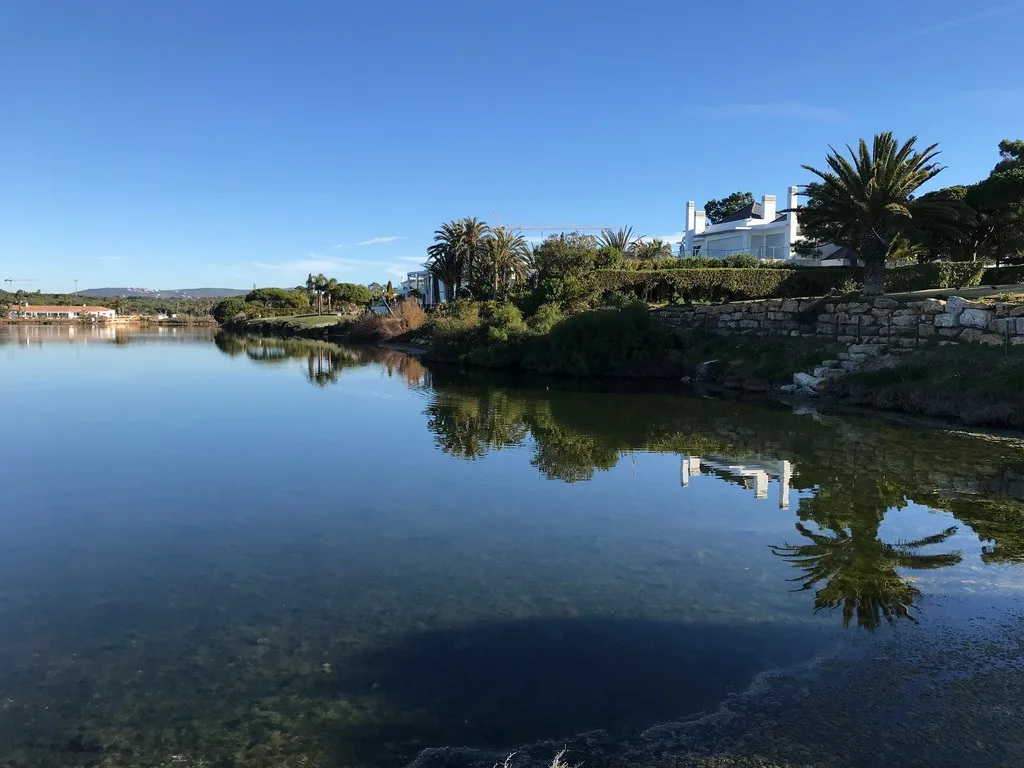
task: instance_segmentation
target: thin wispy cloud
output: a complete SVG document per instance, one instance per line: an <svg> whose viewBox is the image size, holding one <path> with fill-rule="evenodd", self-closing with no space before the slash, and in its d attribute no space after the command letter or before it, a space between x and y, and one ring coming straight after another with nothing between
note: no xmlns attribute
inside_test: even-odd
<svg viewBox="0 0 1024 768"><path fill-rule="evenodd" d="M339 258L311 251L307 257L276 262L251 261L253 267L280 273L291 273L297 276L307 273L322 273L334 277L343 278L357 272L364 274L369 270L390 276L404 278L408 272L421 269L426 258L415 256L397 257L393 259L375 259Z"/></svg>
<svg viewBox="0 0 1024 768"><path fill-rule="evenodd" d="M336 250L341 249L346 247L346 245L342 243L343 244L338 244L334 246L333 246L332 250Z"/></svg>
<svg viewBox="0 0 1024 768"><path fill-rule="evenodd" d="M989 19L1002 15L1014 10L1021 10L1024 6L1020 3L1010 3L991 8L987 10L955 18L918 28L896 36L889 39L890 42L898 42L907 41L924 37L948 30L953 29Z"/></svg>
<svg viewBox="0 0 1024 768"><path fill-rule="evenodd" d="M380 236L356 243L357 246L364 246L387 243L396 241L401 238L397 236Z"/></svg>
<svg viewBox="0 0 1024 768"><path fill-rule="evenodd" d="M252 264L262 269L285 272L325 272L343 269L345 265L338 260L318 257L311 257L287 261L270 263L257 261Z"/></svg>
<svg viewBox="0 0 1024 768"><path fill-rule="evenodd" d="M843 113L831 107L812 105L799 102L770 102L766 103L749 103L694 106L690 111L699 116L716 119L755 117L808 120L819 122L834 123L844 119Z"/></svg>

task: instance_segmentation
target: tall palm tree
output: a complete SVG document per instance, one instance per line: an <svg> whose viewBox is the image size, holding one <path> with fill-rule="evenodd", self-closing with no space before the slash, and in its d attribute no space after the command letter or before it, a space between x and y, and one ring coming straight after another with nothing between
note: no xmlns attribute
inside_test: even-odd
<svg viewBox="0 0 1024 768"><path fill-rule="evenodd" d="M332 298L333 292L338 288L338 281L334 278L328 278L325 282L324 287L324 291L327 297L328 303L328 313L332 312Z"/></svg>
<svg viewBox="0 0 1024 768"><path fill-rule="evenodd" d="M475 217L465 217L459 221L459 235L456 248L461 252L467 276L471 279L475 273L478 263L484 255L484 240L491 231L489 226Z"/></svg>
<svg viewBox="0 0 1024 768"><path fill-rule="evenodd" d="M317 295L317 278L310 272L305 283L305 288L310 300L310 304L312 305Z"/></svg>
<svg viewBox="0 0 1024 768"><path fill-rule="evenodd" d="M599 245L618 249L624 256L632 253L634 247L638 240L633 234L633 230L630 225L629 227L621 227L617 230L613 230L609 228L603 229L598 239Z"/></svg>
<svg viewBox="0 0 1024 768"><path fill-rule="evenodd" d="M919 187L939 174L944 168L934 160L939 153L935 143L918 152L915 148L916 136L900 145L890 131L875 135L871 149L862 138L856 151L848 146L850 160L831 147L826 159L830 170L823 171L807 165L803 167L821 179L804 187L803 195L813 198L812 203L799 209L802 225L807 229L821 228L838 234L842 244L856 248L864 265L864 293L883 294L885 261L894 237L907 230L912 220L920 218L941 217L948 214L948 206L942 201L914 199L914 193Z"/></svg>
<svg viewBox="0 0 1024 768"><path fill-rule="evenodd" d="M523 235L503 227L497 227L484 239L483 260L492 283L493 295L497 297L508 289L509 285L517 282L521 283L526 281L531 257L531 250Z"/></svg>
<svg viewBox="0 0 1024 768"><path fill-rule="evenodd" d="M917 553L920 548L942 543L956 532L956 527L949 528L937 534L912 541L899 541L893 544L882 542L878 537L879 519L871 521L864 519L845 527L834 522L815 531L798 522L795 528L811 543L800 545L772 546L773 552L803 571L803 575L792 580L801 582L800 590L808 590L822 582L826 584L815 592L815 611L842 607L844 626L848 626L855 616L859 626L872 631L880 625L883 617L891 624L898 617L914 618L908 613L921 592L897 573L896 568L919 570L942 568L958 564L962 560L960 552L928 555Z"/></svg>
<svg viewBox="0 0 1024 768"><path fill-rule="evenodd" d="M459 247L461 228L459 221L454 220L441 225L434 235L434 242L428 249L428 269L435 278L447 286L448 298L455 298L461 289L466 269L463 254Z"/></svg>

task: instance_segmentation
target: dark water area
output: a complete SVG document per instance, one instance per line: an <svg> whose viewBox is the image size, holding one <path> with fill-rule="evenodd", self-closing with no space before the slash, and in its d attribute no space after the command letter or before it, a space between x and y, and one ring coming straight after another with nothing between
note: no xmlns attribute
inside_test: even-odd
<svg viewBox="0 0 1024 768"><path fill-rule="evenodd" d="M1018 700L1024 552L1024 444L1014 439L896 426L874 418L720 400L658 386L520 380L426 366L394 351L217 336L205 330L0 326L0 412L7 444L0 472L0 767L325 766L492 765L497 756L535 742L581 744L579 734L601 731L601 754L586 755L589 765L613 764L613 754L646 749L642 764L673 764L667 753L756 755L813 765L1008 765L1022 754ZM890 728L893 746L913 735L933 751L888 748Z"/></svg>

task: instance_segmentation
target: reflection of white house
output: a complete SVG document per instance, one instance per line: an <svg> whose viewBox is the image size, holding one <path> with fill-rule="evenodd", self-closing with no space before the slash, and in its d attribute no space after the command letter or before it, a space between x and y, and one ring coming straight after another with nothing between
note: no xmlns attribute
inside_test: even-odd
<svg viewBox="0 0 1024 768"><path fill-rule="evenodd" d="M793 258L795 254L792 247L800 236L796 213L778 213L775 195L763 195L761 203L753 202L716 224L707 224L705 211L696 211L694 201L687 202L687 218L681 255L720 258L739 253L750 253L760 258L782 260ZM798 204L798 187L790 186L788 192L787 209L795 209Z"/></svg>
<svg viewBox="0 0 1024 768"><path fill-rule="evenodd" d="M10 317L33 319L76 319L80 318L99 319L112 319L116 317L116 312L109 308L97 306L63 306L31 305L24 304L10 308Z"/></svg>
<svg viewBox="0 0 1024 768"><path fill-rule="evenodd" d="M791 462L756 456L738 460L719 457L697 457L683 455L681 459L680 474L680 485L687 487L692 477L701 475L704 468L709 469L717 475L736 480L749 490L753 490L756 498L760 499L767 498L769 481L773 478L779 479L779 507L785 509L789 507L789 493L793 467Z"/></svg>
<svg viewBox="0 0 1024 768"><path fill-rule="evenodd" d="M439 280L427 270L408 272L406 279L400 283L398 291L400 295L416 294L424 306L431 306L438 303L443 303L448 300L448 288L445 283Z"/></svg>

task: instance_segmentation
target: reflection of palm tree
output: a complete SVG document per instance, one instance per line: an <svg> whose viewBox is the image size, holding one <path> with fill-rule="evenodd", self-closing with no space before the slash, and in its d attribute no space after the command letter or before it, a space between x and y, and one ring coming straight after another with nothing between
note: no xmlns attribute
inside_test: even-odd
<svg viewBox="0 0 1024 768"><path fill-rule="evenodd" d="M312 383L322 387L328 384L337 382L340 375L340 366L335 366L331 349L323 346L318 346L308 351L307 359L307 379Z"/></svg>
<svg viewBox="0 0 1024 768"><path fill-rule="evenodd" d="M816 532L799 522L795 528L812 543L799 545L772 546L774 553L784 558L803 571L803 575L792 580L801 582L800 590L808 590L822 582L827 583L815 593L815 611L842 607L844 627L856 616L858 626L871 630L879 627L883 616L890 624L898 617L914 618L908 613L914 601L920 597L920 591L897 573L896 568L919 570L937 569L958 564L962 560L960 552L932 555L918 554L918 550L928 546L942 543L956 532L957 527L951 527L935 535L911 541L899 541L891 545L878 540L878 520L846 528L833 524Z"/></svg>

